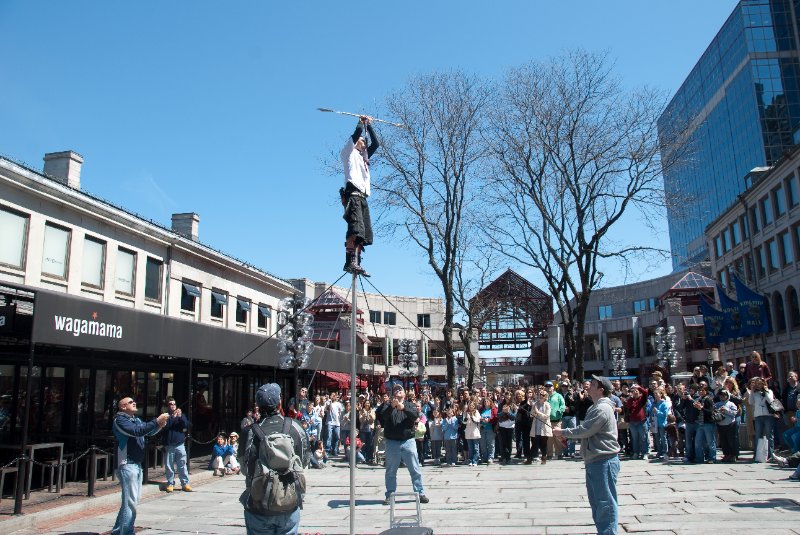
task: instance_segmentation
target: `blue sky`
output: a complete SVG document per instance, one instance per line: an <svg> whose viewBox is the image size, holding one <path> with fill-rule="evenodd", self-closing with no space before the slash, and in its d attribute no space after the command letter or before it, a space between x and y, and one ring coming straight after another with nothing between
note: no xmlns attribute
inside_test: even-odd
<svg viewBox="0 0 800 535"><path fill-rule="evenodd" d="M316 111L317 106L374 113L385 97L416 74L457 68L488 78L499 79L508 68L575 48L608 52L616 62L616 72L629 86L650 85L674 93L737 3L732 0L611 1L406 1L345 4L341 2L214 2L194 0L123 2L0 0L0 154L41 169L44 153L72 149L84 156L82 188L168 227L171 213L194 211L200 215L200 241L285 278L300 277L331 282L341 275L344 224L336 195L341 179L326 170L326 162L352 131L355 121ZM440 287L418 251L402 244L379 242L366 251L364 262L381 292L402 295L441 295ZM636 278L647 279L670 272L667 264L653 271L641 266ZM665 228L658 236L642 236L642 241L664 244L668 239ZM604 285L622 284L621 276L606 272ZM544 286L537 273L517 270L536 284Z"/></svg>

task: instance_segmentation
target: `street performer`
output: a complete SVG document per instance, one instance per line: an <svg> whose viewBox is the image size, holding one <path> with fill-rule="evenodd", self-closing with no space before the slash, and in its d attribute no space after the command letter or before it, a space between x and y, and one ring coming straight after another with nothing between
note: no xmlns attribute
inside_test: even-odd
<svg viewBox="0 0 800 535"><path fill-rule="evenodd" d="M345 185L340 191L341 201L344 207L344 218L347 223L346 242L345 240L346 256L344 271L365 276L370 276L361 265L361 257L364 247L373 244L373 235L367 199L370 194L370 182L369 159L381 145L371 125L372 117L362 115L353 134L348 139L340 154L345 176ZM369 146L366 137L367 133L369 138Z"/></svg>

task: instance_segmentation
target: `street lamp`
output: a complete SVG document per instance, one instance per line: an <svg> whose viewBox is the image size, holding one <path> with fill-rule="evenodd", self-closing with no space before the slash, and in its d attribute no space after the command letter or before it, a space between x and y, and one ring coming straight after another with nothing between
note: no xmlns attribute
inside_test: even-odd
<svg viewBox="0 0 800 535"><path fill-rule="evenodd" d="M407 380L410 377L415 377L419 374L417 351L417 344L416 340L410 339L400 339L398 342L398 363L401 369L398 373L406 379L406 388L408 387Z"/></svg>
<svg viewBox="0 0 800 535"><path fill-rule="evenodd" d="M670 378L672 368L676 366L679 360L680 356L677 350L675 349L677 336L674 326L670 326L665 329L663 326L658 326L655 331L656 337L656 347L657 351L656 355L660 366L667 368Z"/></svg>
<svg viewBox="0 0 800 535"><path fill-rule="evenodd" d="M610 351L613 367L613 375L614 375L620 378L628 374L627 373L626 349L622 347L613 347Z"/></svg>
<svg viewBox="0 0 800 535"><path fill-rule="evenodd" d="M277 317L279 329L277 333L277 349L279 357L278 365L281 369L294 369L294 397L296 401L299 393L299 368L304 367L315 346L312 341L314 315L304 311L312 301L296 293L294 296L285 298L280 302Z"/></svg>

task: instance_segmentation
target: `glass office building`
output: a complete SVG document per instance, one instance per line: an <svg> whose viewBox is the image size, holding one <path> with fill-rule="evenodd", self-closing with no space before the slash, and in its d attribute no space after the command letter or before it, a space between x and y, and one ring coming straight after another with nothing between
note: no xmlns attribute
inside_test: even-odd
<svg viewBox="0 0 800 535"><path fill-rule="evenodd" d="M708 257L704 234L705 227L731 205L746 188L745 178L754 168L772 165L800 139L800 38L798 34L800 0L741 0L664 111L658 124L663 150L665 191L671 201L668 210L669 229L674 270L686 269Z"/></svg>

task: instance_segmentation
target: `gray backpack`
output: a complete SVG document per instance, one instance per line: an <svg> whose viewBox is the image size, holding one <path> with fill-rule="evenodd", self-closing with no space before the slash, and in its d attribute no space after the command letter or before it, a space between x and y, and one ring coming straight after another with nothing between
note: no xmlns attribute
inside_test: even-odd
<svg viewBox="0 0 800 535"><path fill-rule="evenodd" d="M252 475L250 487L250 509L257 514L272 515L290 513L298 508L302 508L302 502L306 487L305 478L301 459L295 454L293 438L289 434L293 419L284 416L282 431L266 435L260 425L256 424L251 426L258 443L258 455Z"/></svg>

